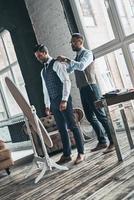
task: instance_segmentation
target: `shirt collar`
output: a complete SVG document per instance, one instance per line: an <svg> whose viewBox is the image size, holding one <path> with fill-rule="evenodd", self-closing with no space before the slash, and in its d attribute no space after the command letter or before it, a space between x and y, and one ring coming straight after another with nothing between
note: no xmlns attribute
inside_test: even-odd
<svg viewBox="0 0 134 200"><path fill-rule="evenodd" d="M82 47L77 53L78 57L81 53L81 52L86 48Z"/></svg>
<svg viewBox="0 0 134 200"><path fill-rule="evenodd" d="M51 62L52 58L50 55L48 58L48 60L45 64L44 62L44 65L48 64L47 65Z"/></svg>

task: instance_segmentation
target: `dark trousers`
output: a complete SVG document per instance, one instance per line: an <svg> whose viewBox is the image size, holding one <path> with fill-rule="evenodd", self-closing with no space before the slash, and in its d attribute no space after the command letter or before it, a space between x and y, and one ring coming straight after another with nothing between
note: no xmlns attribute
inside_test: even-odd
<svg viewBox="0 0 134 200"><path fill-rule="evenodd" d="M84 154L84 145L82 137L82 134L75 120L75 117L73 113L72 100L71 96L70 96L67 103L67 108L66 110L61 112L59 109L59 106L61 101L61 97L58 97L54 99L51 99L51 109L54 115L55 120L60 133L63 146L63 152L64 156L69 156L71 153L71 149L70 140L68 134L67 127L73 132L74 138L75 140L78 153Z"/></svg>
<svg viewBox="0 0 134 200"><path fill-rule="evenodd" d="M108 124L108 120L105 113L103 108L96 109L94 102L99 99L101 98L100 92L96 84L90 84L80 89L80 94L83 107L85 114L85 115L87 119L91 124L96 133L99 143L106 143L106 138L105 140L104 132L100 124L101 123L104 128L110 142L110 144L113 144L113 141L110 133L110 129Z"/></svg>

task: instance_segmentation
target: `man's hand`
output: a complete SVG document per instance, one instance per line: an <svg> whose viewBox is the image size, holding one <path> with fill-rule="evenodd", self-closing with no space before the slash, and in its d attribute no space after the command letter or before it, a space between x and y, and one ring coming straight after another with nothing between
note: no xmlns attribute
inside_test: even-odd
<svg viewBox="0 0 134 200"><path fill-rule="evenodd" d="M61 55L62 56L59 56L55 59L58 60L60 62L67 62L68 60L66 57Z"/></svg>
<svg viewBox="0 0 134 200"><path fill-rule="evenodd" d="M47 116L51 114L50 109L51 108L46 107L45 109L45 113Z"/></svg>
<svg viewBox="0 0 134 200"><path fill-rule="evenodd" d="M66 110L67 106L67 101L63 101L63 99L60 104L60 108L59 106L60 111L62 111Z"/></svg>

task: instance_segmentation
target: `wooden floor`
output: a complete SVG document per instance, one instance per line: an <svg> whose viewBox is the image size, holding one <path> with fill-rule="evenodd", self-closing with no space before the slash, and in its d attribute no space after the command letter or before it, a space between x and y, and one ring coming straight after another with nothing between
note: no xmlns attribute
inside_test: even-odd
<svg viewBox="0 0 134 200"><path fill-rule="evenodd" d="M95 146L96 141L91 141L85 144L86 152L86 160L82 163L74 167L73 162L72 162L67 165L70 169L67 171L62 171L54 170L45 174L45 176L41 179L39 183L35 184L34 181L37 175L40 172L35 169L34 174L25 180L25 176L29 170L31 165L24 164L23 166L12 168L12 172L10 176L6 176L4 173L0 172L0 200L86 200L134 200L134 151L130 151L128 143L126 137L124 133L119 133L118 136L119 143L121 144L121 150L124 157L124 162L118 163L116 153L110 153L106 155L102 155L102 151L94 153L90 153L90 148ZM76 155L76 154L76 149L72 152L74 160ZM57 160L60 155L57 155L51 158Z"/></svg>

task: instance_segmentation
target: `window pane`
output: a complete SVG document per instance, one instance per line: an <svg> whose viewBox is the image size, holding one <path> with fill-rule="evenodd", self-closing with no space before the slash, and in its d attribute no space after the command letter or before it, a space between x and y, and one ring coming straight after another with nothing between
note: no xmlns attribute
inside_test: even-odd
<svg viewBox="0 0 134 200"><path fill-rule="evenodd" d="M122 23L124 31L126 35L130 35L130 34L134 33L134 0L115 0L117 7L120 17L120 19Z"/></svg>
<svg viewBox="0 0 134 200"><path fill-rule="evenodd" d="M8 62L7 58L3 44L1 37L0 39L0 70L1 70L7 66L8 66L9 63Z"/></svg>
<svg viewBox="0 0 134 200"><path fill-rule="evenodd" d="M24 81L20 68L18 64L16 64L16 65L12 67L12 69L15 79L17 85L23 95L28 102L29 102L25 87Z"/></svg>
<svg viewBox="0 0 134 200"><path fill-rule="evenodd" d="M133 59L134 62L134 43L133 43L129 45L130 49Z"/></svg>
<svg viewBox="0 0 134 200"><path fill-rule="evenodd" d="M12 81L13 79L10 71L7 71L9 72L3 74L0 76L1 80L1 83L4 94L7 102L9 111L11 116L12 116L22 113L21 109L19 107L10 93L10 92L7 87L5 81L5 77L8 76Z"/></svg>
<svg viewBox="0 0 134 200"><path fill-rule="evenodd" d="M106 55L97 59L96 60L96 71L97 79L101 89L102 93L104 93L108 92L112 90L118 89L122 89L124 88L129 89L133 87L132 84L128 70L125 62L123 54L121 49L119 49Z"/></svg>
<svg viewBox="0 0 134 200"><path fill-rule="evenodd" d="M0 121L8 118L7 117L7 116L4 105L1 94L0 92Z"/></svg>
<svg viewBox="0 0 134 200"><path fill-rule="evenodd" d="M8 31L4 31L2 35L5 45L6 49L10 62L11 63L15 62L17 60L15 51L12 41L10 34Z"/></svg>
<svg viewBox="0 0 134 200"><path fill-rule="evenodd" d="M0 127L0 139L6 142L11 142L11 137L7 126L3 126L5 127Z"/></svg>
<svg viewBox="0 0 134 200"><path fill-rule="evenodd" d="M97 0L80 0L78 1L76 0L76 5L78 9L79 15L83 26L87 36L87 39L89 39L90 46L92 49L102 45L114 39L115 39L111 24L109 18L107 11L107 9L105 5L104 0L99 1Z"/></svg>

